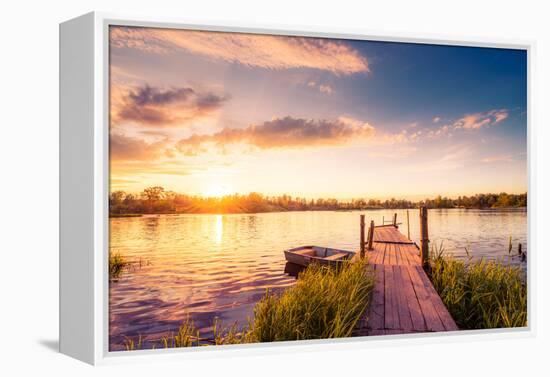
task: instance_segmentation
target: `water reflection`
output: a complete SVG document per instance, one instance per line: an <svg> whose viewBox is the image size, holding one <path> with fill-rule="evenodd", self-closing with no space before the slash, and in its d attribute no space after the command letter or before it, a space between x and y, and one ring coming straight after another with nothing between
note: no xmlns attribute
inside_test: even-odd
<svg viewBox="0 0 550 377"><path fill-rule="evenodd" d="M214 317L227 324L237 321L243 323L253 314L253 306L265 293L266 289L277 292L295 283L296 269L286 264L282 250L302 245L313 244L357 251L359 243L359 212L331 212L327 211L230 215L159 215L136 218L114 218L110 220L110 248L133 260L147 261L142 267L120 277L118 281L110 283L110 342L113 350L122 349L125 337L142 335L144 339L157 339L177 329L183 318L189 315L204 336L209 336ZM527 213L521 210L487 211L452 209L429 212L430 237L433 244L443 241L446 251L460 257L465 256L464 247L469 246L474 257L496 258L508 256L508 240L511 235L514 251L521 242L523 250L527 252ZM380 224L383 216L389 220L396 211L403 233L407 233L406 210L392 211L365 211L367 219ZM418 241L419 232L418 211L410 210L410 225L411 239ZM513 263L521 263L519 258L513 258Z"/></svg>
<svg viewBox="0 0 550 377"><path fill-rule="evenodd" d="M216 237L216 242L217 244L221 244L223 235L223 219L222 215L216 215L216 229L215 233Z"/></svg>

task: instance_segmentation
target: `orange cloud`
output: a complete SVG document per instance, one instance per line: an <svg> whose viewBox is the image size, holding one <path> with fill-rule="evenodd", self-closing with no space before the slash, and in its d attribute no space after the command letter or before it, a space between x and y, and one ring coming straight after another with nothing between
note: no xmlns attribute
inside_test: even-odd
<svg viewBox="0 0 550 377"><path fill-rule="evenodd" d="M341 117L336 120L316 120L287 117L270 120L258 125L252 125L242 129L226 128L216 133L209 135L196 135L180 140L175 146L180 152L190 155L197 153L204 144L214 144L219 147L224 147L231 144L247 144L261 149L284 148L299 148L315 146L341 145L359 139L369 139L374 136L375 130L370 124L348 117Z"/></svg>
<svg viewBox="0 0 550 377"><path fill-rule="evenodd" d="M344 74L365 73L369 72L368 60L357 51L344 42L320 38L314 38L237 33L128 27L110 27L110 46L116 48L128 48L141 50L151 53L164 54L179 50L183 50L206 57L231 63L237 63L247 66L271 69L307 68L330 71L335 74Z"/></svg>
<svg viewBox="0 0 550 377"><path fill-rule="evenodd" d="M479 129L485 126L490 126L495 125L508 118L509 114L508 109L497 109L482 113L468 114L454 122L453 127L456 128L468 129L472 130Z"/></svg>
<svg viewBox="0 0 550 377"><path fill-rule="evenodd" d="M157 159L162 155L167 143L165 140L152 143L149 143L144 140L138 138L132 137L117 133L112 133L110 136L110 161L145 161Z"/></svg>
<svg viewBox="0 0 550 377"><path fill-rule="evenodd" d="M141 87L124 90L116 87L112 95L111 108L111 121L115 125L124 121L128 121L143 125L162 127L177 126L199 117L207 116L219 109L227 100L229 96L212 93L201 93L189 87L185 87L162 89L146 85Z"/></svg>

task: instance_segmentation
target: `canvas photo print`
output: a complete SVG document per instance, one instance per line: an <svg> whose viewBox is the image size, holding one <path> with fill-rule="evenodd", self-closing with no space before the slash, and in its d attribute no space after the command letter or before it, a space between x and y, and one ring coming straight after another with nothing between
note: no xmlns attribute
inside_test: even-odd
<svg viewBox="0 0 550 377"><path fill-rule="evenodd" d="M392 335L526 327L528 286L527 51L512 49L124 26L109 28L109 351L124 351L356 337L384 337Z"/></svg>

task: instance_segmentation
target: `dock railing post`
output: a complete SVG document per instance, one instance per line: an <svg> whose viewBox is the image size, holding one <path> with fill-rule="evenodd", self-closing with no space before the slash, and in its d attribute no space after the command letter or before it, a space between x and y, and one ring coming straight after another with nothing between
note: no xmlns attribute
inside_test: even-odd
<svg viewBox="0 0 550 377"><path fill-rule="evenodd" d="M421 259L423 267L426 268L429 264L429 245L428 222L428 212L426 207L422 206L420 209L420 243Z"/></svg>
<svg viewBox="0 0 550 377"><path fill-rule="evenodd" d="M361 258L364 258L365 254L365 215L360 215L360 254Z"/></svg>
<svg viewBox="0 0 550 377"><path fill-rule="evenodd" d="M374 230L374 222L375 221L371 220L368 236L368 250L372 250L373 249L372 244L373 246Z"/></svg>
<svg viewBox="0 0 550 377"><path fill-rule="evenodd" d="M409 214L409 210L407 209L407 236L410 241L410 229Z"/></svg>
<svg viewBox="0 0 550 377"><path fill-rule="evenodd" d="M394 213L393 218L393 226L397 228L397 213Z"/></svg>

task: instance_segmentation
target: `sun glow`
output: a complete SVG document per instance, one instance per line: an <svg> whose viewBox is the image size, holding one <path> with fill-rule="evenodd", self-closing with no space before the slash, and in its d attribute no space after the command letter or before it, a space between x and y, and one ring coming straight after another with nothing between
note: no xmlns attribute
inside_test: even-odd
<svg viewBox="0 0 550 377"><path fill-rule="evenodd" d="M230 188L228 186L222 185L212 185L203 191L203 195L206 197L222 197L230 194L231 192Z"/></svg>

